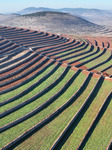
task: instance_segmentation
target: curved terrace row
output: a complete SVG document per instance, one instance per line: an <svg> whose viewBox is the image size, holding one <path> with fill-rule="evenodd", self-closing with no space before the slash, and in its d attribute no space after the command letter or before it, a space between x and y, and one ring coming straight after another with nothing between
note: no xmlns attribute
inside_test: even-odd
<svg viewBox="0 0 112 150"><path fill-rule="evenodd" d="M99 42L97 38L93 41L88 38L80 37L70 38L60 37L62 36L48 33L8 27L0 27L0 90L0 133L0 147L2 150L11 149L38 149L45 150L69 149L89 149L93 150L98 148L105 149L111 146L112 124L112 120L111 116L112 112L112 78L111 80L112 72L112 57L110 39L107 44L104 39L99 39L103 42ZM105 123L105 127L101 125Z"/></svg>

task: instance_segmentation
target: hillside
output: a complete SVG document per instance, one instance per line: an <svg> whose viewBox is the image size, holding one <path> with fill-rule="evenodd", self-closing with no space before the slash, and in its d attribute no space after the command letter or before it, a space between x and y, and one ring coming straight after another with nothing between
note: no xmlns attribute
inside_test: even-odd
<svg viewBox="0 0 112 150"><path fill-rule="evenodd" d="M112 25L112 11L110 10L111 11L107 10L94 9L80 8L68 8L56 9L41 7L38 8L34 7L29 7L27 8L22 10L16 13L22 14L20 15L26 14L38 12L45 11L55 11L68 13L75 16L79 16L87 20L100 25L112 26L111 23Z"/></svg>
<svg viewBox="0 0 112 150"><path fill-rule="evenodd" d="M69 38L55 34L21 28L16 28L0 26L0 150L58 150L83 150L81 149L90 150L112 150L112 51L112 37L99 37L79 36L69 37ZM80 20L79 18L75 18L76 20Z"/></svg>
<svg viewBox="0 0 112 150"><path fill-rule="evenodd" d="M3 22L1 21L0 25L16 27L29 28L29 29L42 30L47 32L60 33L74 34L89 35L100 35L111 34L111 30L99 25L97 25L86 20L82 18L68 14L69 13L53 12L46 11L44 12L39 12L31 14L20 16L15 17L9 20L3 21Z"/></svg>
<svg viewBox="0 0 112 150"><path fill-rule="evenodd" d="M5 23L13 19L19 15L14 14L10 15L8 15L0 14L0 24L7 24Z"/></svg>
<svg viewBox="0 0 112 150"><path fill-rule="evenodd" d="M22 10L17 12L18 13L21 15L33 13L37 12L46 11L54 11L54 9L42 7L37 8L35 7L30 7L26 8Z"/></svg>

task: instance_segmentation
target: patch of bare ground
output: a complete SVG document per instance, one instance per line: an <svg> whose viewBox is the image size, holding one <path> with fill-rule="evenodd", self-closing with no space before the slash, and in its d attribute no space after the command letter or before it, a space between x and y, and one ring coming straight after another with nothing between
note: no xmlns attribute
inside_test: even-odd
<svg viewBox="0 0 112 150"><path fill-rule="evenodd" d="M68 64L70 62L66 60L67 61L64 61L62 62Z"/></svg>
<svg viewBox="0 0 112 150"><path fill-rule="evenodd" d="M81 63L77 61L77 62L71 64L71 66L74 66L79 64Z"/></svg>
<svg viewBox="0 0 112 150"><path fill-rule="evenodd" d="M79 67L80 69L87 70L87 67L83 65L84 66Z"/></svg>
<svg viewBox="0 0 112 150"><path fill-rule="evenodd" d="M109 77L111 75L106 72L103 72L103 76L107 77L105 76Z"/></svg>
<svg viewBox="0 0 112 150"><path fill-rule="evenodd" d="M98 73L98 71L93 69L92 71L91 69L91 72L96 73Z"/></svg>
<svg viewBox="0 0 112 150"><path fill-rule="evenodd" d="M75 67L71 67L71 70L76 71L79 69Z"/></svg>

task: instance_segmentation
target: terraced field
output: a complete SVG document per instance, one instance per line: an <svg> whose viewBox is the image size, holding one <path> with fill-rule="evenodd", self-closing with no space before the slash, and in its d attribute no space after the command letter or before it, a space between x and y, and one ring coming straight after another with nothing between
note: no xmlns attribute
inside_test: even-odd
<svg viewBox="0 0 112 150"><path fill-rule="evenodd" d="M73 36L75 37L69 38L62 36L43 32L17 28L5 27L0 26L0 31L0 148L3 150L13 149L22 150L26 150L30 149L35 150L57 150L61 149L66 150L82 150L80 149L89 150L102 150L106 149L110 150L112 147L112 38L108 37L90 37L86 36L82 37Z"/></svg>

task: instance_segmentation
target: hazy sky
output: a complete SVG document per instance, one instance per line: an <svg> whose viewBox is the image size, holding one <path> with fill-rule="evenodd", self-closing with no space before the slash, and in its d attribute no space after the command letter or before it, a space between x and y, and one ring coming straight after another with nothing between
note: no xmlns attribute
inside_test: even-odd
<svg viewBox="0 0 112 150"><path fill-rule="evenodd" d="M112 0L0 0L0 13L5 12L12 12L21 10L27 7L41 7L58 8L65 8L63 7L70 8L68 7L72 8L80 8L78 7L85 8L90 8L107 9L112 10Z"/></svg>

